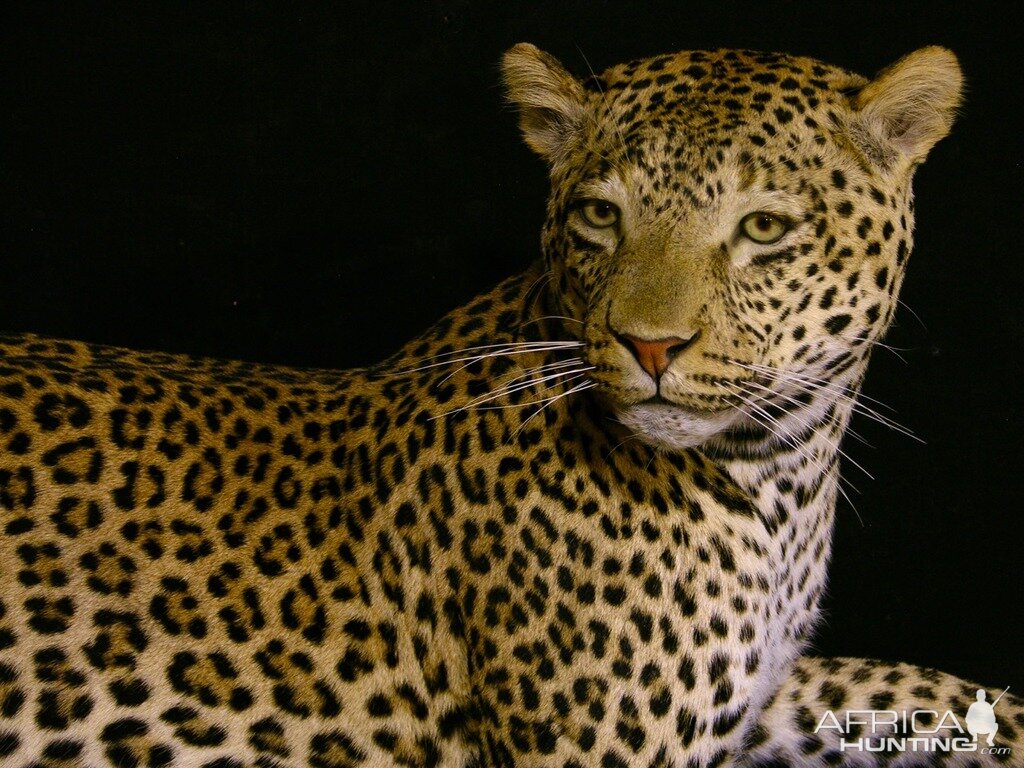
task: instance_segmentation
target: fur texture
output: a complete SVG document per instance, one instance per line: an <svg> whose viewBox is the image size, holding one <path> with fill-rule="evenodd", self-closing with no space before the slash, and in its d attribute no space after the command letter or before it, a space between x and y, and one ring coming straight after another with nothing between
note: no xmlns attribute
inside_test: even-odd
<svg viewBox="0 0 1024 768"><path fill-rule="evenodd" d="M830 733L814 733L818 714L856 709L966 709L976 687L935 671L855 660L800 658L816 623L829 554L842 440L872 348L892 319L912 239L911 169L950 127L962 83L953 54L934 48L912 54L871 81L810 59L745 51L686 52L623 64L582 82L534 46L518 45L505 55L504 77L527 141L550 165L552 185L540 262L448 315L381 365L354 371L303 371L115 349L27 336L0 336L0 762L12 768L286 768L363 766L697 768L778 760L805 766L938 764L935 754L845 754ZM1024 756L1022 702L1008 694L998 705L1000 753L967 756L989 766Z"/></svg>

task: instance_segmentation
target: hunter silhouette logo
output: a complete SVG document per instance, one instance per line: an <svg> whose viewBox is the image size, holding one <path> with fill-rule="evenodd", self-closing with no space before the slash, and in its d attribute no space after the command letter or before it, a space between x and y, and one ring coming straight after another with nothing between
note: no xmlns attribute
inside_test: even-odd
<svg viewBox="0 0 1024 768"><path fill-rule="evenodd" d="M1008 690L1009 686L990 704L986 701L987 695L985 690L979 689L976 695L976 700L968 709L965 720L968 731L976 743L979 735L987 735L987 746L993 746L994 737L998 729L998 725L995 718L994 707Z"/></svg>
<svg viewBox="0 0 1024 768"><path fill-rule="evenodd" d="M1009 755L1010 747L996 747L994 741L998 728L994 707L1009 689L1009 685L990 704L987 700L988 694L983 688L976 691L976 701L970 705L962 721L951 709L941 712L923 709L910 711L880 710L847 710L839 717L831 710L824 712L813 733L835 731L839 739L840 752L973 752L992 755ZM985 745L979 744L979 736L985 736Z"/></svg>

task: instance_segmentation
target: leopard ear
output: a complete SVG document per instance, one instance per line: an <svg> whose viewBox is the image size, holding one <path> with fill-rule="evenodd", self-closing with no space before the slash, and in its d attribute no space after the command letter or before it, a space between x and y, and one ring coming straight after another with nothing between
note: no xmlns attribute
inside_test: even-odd
<svg viewBox="0 0 1024 768"><path fill-rule="evenodd" d="M527 144L538 154L553 164L564 155L574 136L578 135L586 115L584 90L581 84L552 56L527 43L520 43L508 50L502 59L502 72L508 100L516 106L519 112L519 124Z"/></svg>
<svg viewBox="0 0 1024 768"><path fill-rule="evenodd" d="M945 47L931 46L912 52L881 72L854 95L851 102L856 114L850 131L870 160L887 169L897 166L912 166L923 161L932 147L949 132L962 98L963 78L956 56Z"/></svg>

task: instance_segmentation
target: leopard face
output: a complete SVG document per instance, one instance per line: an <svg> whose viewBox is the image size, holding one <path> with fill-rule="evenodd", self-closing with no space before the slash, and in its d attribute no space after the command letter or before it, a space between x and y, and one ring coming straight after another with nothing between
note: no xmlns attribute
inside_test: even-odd
<svg viewBox="0 0 1024 768"><path fill-rule="evenodd" d="M781 440L822 417L811 402L814 389L855 386L867 355L891 323L911 244L913 213L910 183L914 167L947 130L960 93L960 73L950 52L935 47L912 54L873 81L809 59L740 51L690 52L631 62L579 83L548 55L521 45L506 56L506 78L529 144L549 161L553 189L543 236L544 256L557 288L556 310L585 345L582 355L601 394L624 425L654 445L679 448L705 443L723 433L740 430L773 433ZM924 98L931 99L932 113L917 109Z"/></svg>

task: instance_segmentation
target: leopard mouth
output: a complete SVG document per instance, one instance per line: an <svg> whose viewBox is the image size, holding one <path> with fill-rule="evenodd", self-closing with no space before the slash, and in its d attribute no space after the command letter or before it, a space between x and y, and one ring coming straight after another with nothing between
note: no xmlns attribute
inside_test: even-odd
<svg viewBox="0 0 1024 768"><path fill-rule="evenodd" d="M676 404L668 400L661 394L660 389L657 393L646 400L640 402L636 405L664 405L678 407Z"/></svg>
<svg viewBox="0 0 1024 768"><path fill-rule="evenodd" d="M741 419L742 414L737 408L729 407L716 409L685 406L670 402L658 395L636 404L615 407L615 419L646 442L654 446L675 450L696 447L729 430Z"/></svg>

